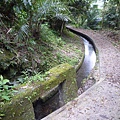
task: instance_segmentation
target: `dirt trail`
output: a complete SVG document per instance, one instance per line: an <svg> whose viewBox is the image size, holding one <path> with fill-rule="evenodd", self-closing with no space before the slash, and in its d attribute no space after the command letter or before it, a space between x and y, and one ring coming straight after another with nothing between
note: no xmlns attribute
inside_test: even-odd
<svg viewBox="0 0 120 120"><path fill-rule="evenodd" d="M105 120L103 119L110 120L120 120L120 54L119 50L114 47L108 39L108 37L93 31L89 30L71 28L77 31L81 32L89 36L94 42L99 52L99 68L100 68L99 72L100 78L98 82L89 89L82 94L77 98L56 111L45 118L42 119L45 120Z"/></svg>

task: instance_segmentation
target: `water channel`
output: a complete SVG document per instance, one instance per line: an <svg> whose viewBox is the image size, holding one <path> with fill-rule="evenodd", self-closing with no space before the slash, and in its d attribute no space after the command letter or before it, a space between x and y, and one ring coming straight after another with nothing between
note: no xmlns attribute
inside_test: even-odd
<svg viewBox="0 0 120 120"><path fill-rule="evenodd" d="M36 100L33 104L35 115L36 120L40 120L44 117L53 112L62 106L60 104L61 99L60 95L61 96L60 88L61 90L61 85L59 85L59 86L52 96L52 97L45 101L41 100L43 99ZM96 60L95 46L91 44L91 42L87 40L83 37L79 37L83 40L85 48L85 56L81 67L80 68L77 72L77 84L79 89L81 85L81 81L88 76L93 68L94 68Z"/></svg>
<svg viewBox="0 0 120 120"><path fill-rule="evenodd" d="M82 41L83 40L85 48L85 57L81 67L80 68L77 72L77 84L79 89L81 85L81 81L86 78L87 78L91 71L94 67L96 62L96 53L95 53L93 45L87 40L85 38L81 37Z"/></svg>

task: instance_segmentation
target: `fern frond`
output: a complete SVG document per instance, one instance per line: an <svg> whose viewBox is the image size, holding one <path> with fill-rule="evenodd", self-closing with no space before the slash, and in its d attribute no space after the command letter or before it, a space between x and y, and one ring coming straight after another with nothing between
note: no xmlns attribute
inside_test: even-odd
<svg viewBox="0 0 120 120"><path fill-rule="evenodd" d="M18 40L24 40L29 37L29 31L30 33L29 28L29 26L25 24L26 25L22 25L18 32L17 36Z"/></svg>

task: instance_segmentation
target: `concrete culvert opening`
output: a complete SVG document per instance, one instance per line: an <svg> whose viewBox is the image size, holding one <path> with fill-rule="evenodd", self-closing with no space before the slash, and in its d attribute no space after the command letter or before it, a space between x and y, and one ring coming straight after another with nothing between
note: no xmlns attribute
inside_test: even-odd
<svg viewBox="0 0 120 120"><path fill-rule="evenodd" d="M40 99L36 100L33 104L34 109L35 117L36 120L40 120L51 113L59 108L59 93L58 92L48 100L44 102L42 99Z"/></svg>
<svg viewBox="0 0 120 120"><path fill-rule="evenodd" d="M33 105L35 117L36 120L40 120L45 117L59 108L64 105L63 94L63 89L62 89L64 82L63 82L59 84L60 85L56 87L51 91L50 92L50 93L42 99L40 98L37 100L33 102Z"/></svg>

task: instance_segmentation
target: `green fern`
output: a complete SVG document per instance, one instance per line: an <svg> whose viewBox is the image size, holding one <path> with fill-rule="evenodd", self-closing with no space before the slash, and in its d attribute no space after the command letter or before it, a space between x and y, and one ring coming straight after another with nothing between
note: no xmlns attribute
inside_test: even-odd
<svg viewBox="0 0 120 120"><path fill-rule="evenodd" d="M29 31L29 26L25 24L26 25L22 25L18 32L17 37L18 40L26 40L24 39L29 38L29 34L30 30Z"/></svg>

